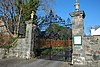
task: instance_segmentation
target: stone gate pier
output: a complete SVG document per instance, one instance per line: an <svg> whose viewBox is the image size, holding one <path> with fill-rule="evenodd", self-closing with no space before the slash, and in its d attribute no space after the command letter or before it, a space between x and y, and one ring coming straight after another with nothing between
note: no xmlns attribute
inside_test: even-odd
<svg viewBox="0 0 100 67"><path fill-rule="evenodd" d="M73 47L72 60L72 64L76 64L85 65L85 54L83 42L84 28L84 24L85 12L83 10L79 10L79 5L78 0L76 0L76 2L74 6L75 6L75 10L77 11L70 13L70 15L72 18L72 34L73 42L72 43Z"/></svg>
<svg viewBox="0 0 100 67"><path fill-rule="evenodd" d="M98 67L100 60L99 61L100 53L100 48L99 43L100 45L100 38L99 40L100 36L84 36L84 24L85 12L83 10L79 10L79 5L78 0L76 0L76 2L74 6L75 6L75 10L77 11L70 13L70 15L72 18L72 41L73 39L72 44L73 49L72 58L72 64L85 65L89 65L93 66Z"/></svg>

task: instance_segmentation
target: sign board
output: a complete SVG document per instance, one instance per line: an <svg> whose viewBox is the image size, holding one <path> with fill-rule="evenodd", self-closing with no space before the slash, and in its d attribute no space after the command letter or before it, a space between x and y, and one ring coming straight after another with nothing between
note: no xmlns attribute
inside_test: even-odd
<svg viewBox="0 0 100 67"><path fill-rule="evenodd" d="M82 36L74 36L74 45L82 45Z"/></svg>

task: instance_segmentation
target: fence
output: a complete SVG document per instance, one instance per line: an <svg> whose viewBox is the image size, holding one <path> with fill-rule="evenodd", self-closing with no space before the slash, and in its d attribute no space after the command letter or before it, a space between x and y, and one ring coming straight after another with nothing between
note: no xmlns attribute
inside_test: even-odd
<svg viewBox="0 0 100 67"><path fill-rule="evenodd" d="M72 40L52 40L48 39L44 40L46 39L42 39L40 40L39 41L39 45L42 49L43 48L55 47L66 46L71 46L72 44Z"/></svg>

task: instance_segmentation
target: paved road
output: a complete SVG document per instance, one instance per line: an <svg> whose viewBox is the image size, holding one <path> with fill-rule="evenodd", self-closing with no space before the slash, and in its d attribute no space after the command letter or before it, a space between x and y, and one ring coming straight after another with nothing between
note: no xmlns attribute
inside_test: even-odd
<svg viewBox="0 0 100 67"><path fill-rule="evenodd" d="M69 67L69 64L68 66L67 62L57 61L48 60L42 59L34 59L28 60L18 59L14 58L16 59L12 59L0 60L0 67ZM70 66L70 67L71 67L72 66Z"/></svg>
<svg viewBox="0 0 100 67"><path fill-rule="evenodd" d="M0 67L100 67L100 66L85 66L73 65L69 65L67 62L59 61L48 60L42 59L34 59L28 60L16 58L12 59L10 59L0 60Z"/></svg>

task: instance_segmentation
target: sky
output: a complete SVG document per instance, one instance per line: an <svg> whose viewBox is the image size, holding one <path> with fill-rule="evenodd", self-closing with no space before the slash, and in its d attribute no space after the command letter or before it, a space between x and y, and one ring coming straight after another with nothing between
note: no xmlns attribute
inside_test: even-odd
<svg viewBox="0 0 100 67"><path fill-rule="evenodd" d="M100 25L100 0L79 0L80 8L80 10L84 10L86 15L86 16L84 20L84 30L85 34L89 35L89 29L90 27ZM74 8L75 0L55 0L53 4L52 5L53 8L56 14L66 20L68 19L66 18L68 18L72 19L69 14L70 13L75 11L75 6Z"/></svg>

